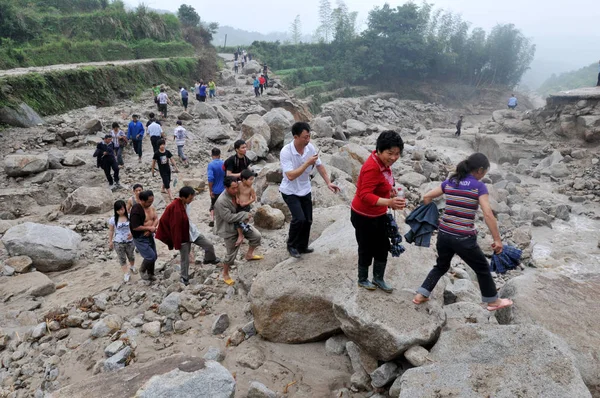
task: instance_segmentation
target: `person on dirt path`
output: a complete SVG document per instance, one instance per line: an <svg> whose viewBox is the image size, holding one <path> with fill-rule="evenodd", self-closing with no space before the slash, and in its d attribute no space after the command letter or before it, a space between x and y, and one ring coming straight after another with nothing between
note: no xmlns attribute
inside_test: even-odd
<svg viewBox="0 0 600 398"><path fill-rule="evenodd" d="M127 212L130 213L133 206L134 205L139 202L139 194L143 191L143 187L141 184L137 183L135 184L134 184L132 188L133 194L127 201Z"/></svg>
<svg viewBox="0 0 600 398"><path fill-rule="evenodd" d="M142 160L142 151L144 131L144 127L142 123L138 120L139 116L134 114L131 121L128 126L127 139L131 141L134 151L138 156L138 161L141 162Z"/></svg>
<svg viewBox="0 0 600 398"><path fill-rule="evenodd" d="M189 283L189 267L191 254L191 245L194 244L205 250L203 264L218 264L222 261L216 257L213 244L203 236L191 220L191 204L195 198L196 192L192 187L187 186L180 189L179 193L179 197L169 204L161 217L156 235L156 239L160 240L168 246L170 250L174 249L180 251L180 280L186 287Z"/></svg>
<svg viewBox="0 0 600 398"><path fill-rule="evenodd" d="M159 83L156 83L152 88L153 95L154 97L154 101L157 106L157 108L160 112L159 100L158 102L158 96L160 93L161 88Z"/></svg>
<svg viewBox="0 0 600 398"><path fill-rule="evenodd" d="M134 205L131 211L130 218L130 225L129 225L133 240L135 246L144 260L140 267L140 275L143 280L153 281L156 279L154 275L155 263L157 259L157 252L154 238L154 234L157 230L159 221L156 211L152 205L154 201L154 195L151 190L143 191L139 194L139 202Z"/></svg>
<svg viewBox="0 0 600 398"><path fill-rule="evenodd" d="M97 158L97 166L103 169L110 188L113 191L120 188L119 179L119 168L116 157L115 149L112 140L112 134L106 134L103 140L98 143L93 156ZM110 174L112 169L114 176Z"/></svg>
<svg viewBox="0 0 600 398"><path fill-rule="evenodd" d="M230 176L239 179L241 176L241 172L249 167L251 163L250 159L246 156L247 148L247 143L241 139L234 142L234 149L236 153L227 159L224 163L224 169L226 172L226 176Z"/></svg>
<svg viewBox="0 0 600 398"><path fill-rule="evenodd" d="M164 138L164 133L162 128L160 124L154 119L147 127L148 134L149 134L152 147L154 153L158 150L159 146L157 142Z"/></svg>
<svg viewBox="0 0 600 398"><path fill-rule="evenodd" d="M117 200L114 204L114 216L108 219L109 231L108 241L110 250L115 250L123 273L123 279L124 283L129 283L131 275L137 273L135 266L135 259L133 237L130 230L130 223L126 203L122 200Z"/></svg>
<svg viewBox="0 0 600 398"><path fill-rule="evenodd" d="M225 168L224 163L220 158L221 153L220 149L215 147L211 151L212 160L207 167L207 175L211 205L209 210L210 212L211 220L209 223L210 228L214 226L214 206L217 199L224 189Z"/></svg>
<svg viewBox="0 0 600 398"><path fill-rule="evenodd" d="M209 98L213 99L216 98L216 84L213 79L211 79L208 84L209 94Z"/></svg>
<svg viewBox="0 0 600 398"><path fill-rule="evenodd" d="M330 190L334 193L340 192L340 188L331 182L324 166L320 160L319 155L315 148L310 142L310 127L308 123L302 122L296 122L292 127L293 141L283 147L280 153L280 160L283 177L279 190L292 215L287 243L288 252L292 257L300 258L302 253L312 253L313 249L308 247L313 213L311 190L311 174L315 168L319 173Z"/></svg>
<svg viewBox="0 0 600 398"><path fill-rule="evenodd" d="M180 88L180 92L183 108L184 106L184 111L188 112L187 111L189 97L189 94L185 87L181 86Z"/></svg>
<svg viewBox="0 0 600 398"><path fill-rule="evenodd" d="M239 67L238 64L238 60L236 60L238 59L234 60L234 73L237 74L238 74Z"/></svg>
<svg viewBox="0 0 600 398"><path fill-rule="evenodd" d="M259 78L260 92L261 96L263 94L263 90L266 89L266 80L263 74Z"/></svg>
<svg viewBox="0 0 600 398"><path fill-rule="evenodd" d="M259 97L261 95L260 90L260 84L259 80L257 76L253 75L253 85L254 89L255 97Z"/></svg>
<svg viewBox="0 0 600 398"><path fill-rule="evenodd" d="M160 92L158 96L159 106L159 110L161 113L163 118L167 119L167 114L168 104L172 104L171 100L169 99L165 89L161 87Z"/></svg>
<svg viewBox="0 0 600 398"><path fill-rule="evenodd" d="M517 107L518 103L517 99L514 94L511 94L511 96L508 101L508 109L512 109L513 110Z"/></svg>
<svg viewBox="0 0 600 398"><path fill-rule="evenodd" d="M214 210L216 229L216 234L224 239L227 253L223 261L223 279L226 284L233 285L234 283L229 274L230 267L234 264L238 252L241 245L236 244L238 239L238 235L235 224L241 222L249 222L251 218L250 212L237 212L237 207L236 198L238 191L238 183L236 179L232 177L225 177L224 183L225 189L216 201ZM255 255L254 252L261 242L261 234L256 228L252 228L243 233L249 244L248 250L244 258L248 261L262 260L264 256Z"/></svg>
<svg viewBox="0 0 600 398"><path fill-rule="evenodd" d="M485 221L493 238L492 248L496 254L502 253L503 247L497 223L490 205L489 194L486 185L480 181L486 174L491 166L487 157L481 153L475 153L458 164L454 173L438 187L426 193L423 198L423 203L428 206L436 197L446 194L446 207L439 223L439 230L437 242L437 262L426 278L413 299L413 303L421 304L429 300L429 296L441 278L449 270L453 256L458 255L476 273L482 297L482 301L487 304L487 310L492 311L509 306L513 304L512 300L499 298L488 262L477 242L477 231L474 224L478 209L481 205Z"/></svg>
<svg viewBox="0 0 600 398"><path fill-rule="evenodd" d="M168 195L169 202L173 201L170 184L171 184L171 168L170 164L172 164L175 172L179 171L171 152L166 149L165 141L162 139L158 141L159 149L154 153L151 170L152 176L153 178L155 175L155 167L157 163L162 182L162 187L161 192L169 194Z"/></svg>
<svg viewBox="0 0 600 398"><path fill-rule="evenodd" d="M186 140L189 136L187 131L182 125L181 119L176 121L177 126L174 130L174 140L177 147L177 151L179 158L183 161L184 167L189 168L189 162L187 157L184 153L184 148Z"/></svg>
<svg viewBox="0 0 600 398"><path fill-rule="evenodd" d="M201 79L200 83L199 92L199 101L202 102L206 102L207 92L207 85Z"/></svg>
<svg viewBox="0 0 600 398"><path fill-rule="evenodd" d="M455 132L455 136L460 137L461 133L462 126L463 120L463 115L460 115L459 118L458 122L456 123L456 127L457 131Z"/></svg>
<svg viewBox="0 0 600 398"><path fill-rule="evenodd" d="M120 167L124 165L122 154L123 154L123 150L127 145L128 143L126 134L121 130L119 124L116 122L112 122L112 129L111 134L113 138L112 143L113 141L114 147L116 152L117 162Z"/></svg>

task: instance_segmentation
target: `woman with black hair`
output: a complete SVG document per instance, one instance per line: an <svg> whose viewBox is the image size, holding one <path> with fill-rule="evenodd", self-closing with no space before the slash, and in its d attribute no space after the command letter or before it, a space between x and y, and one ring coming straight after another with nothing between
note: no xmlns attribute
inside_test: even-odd
<svg viewBox="0 0 600 398"><path fill-rule="evenodd" d="M135 262L133 238L129 226L129 218L125 201L119 200L114 203L114 216L108 220L109 228L109 249L112 250L114 249L117 254L120 265L124 275L124 284L130 281L130 273L137 273L135 266ZM129 265L126 263L129 259Z"/></svg>
<svg viewBox="0 0 600 398"><path fill-rule="evenodd" d="M384 278L390 244L386 228L387 208L396 210L405 208L405 199L396 197L395 184L391 167L400 157L404 148L404 144L399 134L394 131L384 131L378 137L375 150L362 166L358 179L356 194L351 205L351 221L355 229L355 234L358 245L358 286L370 290L375 290L377 287L390 294L394 289L385 283ZM373 283L368 280L369 267L373 262Z"/></svg>
<svg viewBox="0 0 600 398"><path fill-rule="evenodd" d="M485 221L493 237L492 249L498 254L502 252L502 243L496 220L491 209L487 187L480 180L485 176L489 169L491 163L483 153L475 153L457 165L455 173L439 187L432 190L424 195L423 202L427 205L442 194L446 194L446 207L439 224L439 232L437 240L437 250L438 254L437 263L429 273L413 300L414 304L421 304L429 300L429 296L441 277L449 270L452 258L456 253L476 273L482 296L482 301L487 304L487 310L492 311L513 305L511 299L502 299L498 297L496 286L490 272L489 264L477 242L477 231L473 223L480 205L483 212Z"/></svg>

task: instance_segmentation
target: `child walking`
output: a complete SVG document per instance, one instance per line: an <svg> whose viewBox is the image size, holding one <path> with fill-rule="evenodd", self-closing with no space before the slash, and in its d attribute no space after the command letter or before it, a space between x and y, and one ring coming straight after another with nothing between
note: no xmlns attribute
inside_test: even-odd
<svg viewBox="0 0 600 398"><path fill-rule="evenodd" d="M108 218L109 232L108 241L110 250L114 249L117 254L122 271L124 275L123 278L124 283L128 283L130 279L131 273L137 273L135 266L134 245L132 236L129 225L129 218L125 202L123 200L119 200L114 203L114 217ZM128 259L129 265L127 263Z"/></svg>
<svg viewBox="0 0 600 398"><path fill-rule="evenodd" d="M255 179L256 174L249 169L244 169L241 173L241 181L236 199L238 212L242 211L247 212L251 212L251 206L256 200L256 193L253 187L253 183ZM242 242L244 238L243 232L248 232L251 228L249 224L241 222L235 224L238 232L238 238L236 242L236 246L239 246Z"/></svg>
<svg viewBox="0 0 600 398"><path fill-rule="evenodd" d="M173 201L173 197L171 191L170 185L171 181L171 171L170 162L173 166L176 173L178 170L175 161L171 152L166 149L165 141L162 139L158 141L159 150L154 153L151 169L153 178L155 174L155 166L158 162L158 167L159 171L163 184L161 191L163 193L167 192L169 201Z"/></svg>
<svg viewBox="0 0 600 398"><path fill-rule="evenodd" d="M189 137L187 132L184 127L183 128L181 119L176 121L177 126L174 130L174 140L177 147L178 156L182 161L185 168L189 167L189 163L184 153L184 149L185 141Z"/></svg>

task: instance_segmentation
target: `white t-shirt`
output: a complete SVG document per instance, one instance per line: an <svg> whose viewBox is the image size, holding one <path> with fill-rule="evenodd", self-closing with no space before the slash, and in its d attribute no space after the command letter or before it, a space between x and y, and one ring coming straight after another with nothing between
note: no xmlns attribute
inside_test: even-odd
<svg viewBox="0 0 600 398"><path fill-rule="evenodd" d="M185 139L189 137L188 136L187 131L181 126L177 126L174 130L174 132L175 142L177 146L181 146L185 145Z"/></svg>
<svg viewBox="0 0 600 398"><path fill-rule="evenodd" d="M132 242L132 238L129 238L130 232L129 221L124 222L120 222L115 226L115 219L116 218L112 217L108 219L108 225L115 227L114 232L113 243L123 243Z"/></svg>
<svg viewBox="0 0 600 398"><path fill-rule="evenodd" d="M119 139L123 137L126 137L126 134L121 130L119 130L116 134L113 129L112 131L111 129L111 134L113 138L113 143L115 148L119 148L120 146Z"/></svg>
<svg viewBox="0 0 600 398"><path fill-rule="evenodd" d="M159 104L167 104L168 100L168 95L166 93L162 92L158 95L158 98Z"/></svg>
<svg viewBox="0 0 600 398"><path fill-rule="evenodd" d="M304 152L301 156L296 149L293 140L292 142L284 146L280 152L280 161L283 174L283 178L279 190L284 194L288 195L307 196L311 191L311 182L310 175L314 168L322 164L319 158L314 165L307 168L304 173L292 181L289 180L286 174L288 172L298 168L312 156L317 154L315 147L310 143L304 148Z"/></svg>
<svg viewBox="0 0 600 398"><path fill-rule="evenodd" d="M148 126L148 132L151 137L154 136L161 136L163 131L161 126L158 123L154 122Z"/></svg>

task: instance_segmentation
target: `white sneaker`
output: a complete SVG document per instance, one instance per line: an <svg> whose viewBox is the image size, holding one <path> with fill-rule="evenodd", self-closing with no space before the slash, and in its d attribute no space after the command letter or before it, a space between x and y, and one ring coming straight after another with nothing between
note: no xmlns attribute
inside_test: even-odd
<svg viewBox="0 0 600 398"><path fill-rule="evenodd" d="M130 268L130 272L134 274L137 274L138 272L137 268L135 266L131 266Z"/></svg>
<svg viewBox="0 0 600 398"><path fill-rule="evenodd" d="M127 273L125 274L124 275L124 283L128 283L130 280L130 275L131 274Z"/></svg>

